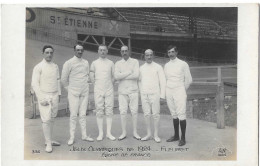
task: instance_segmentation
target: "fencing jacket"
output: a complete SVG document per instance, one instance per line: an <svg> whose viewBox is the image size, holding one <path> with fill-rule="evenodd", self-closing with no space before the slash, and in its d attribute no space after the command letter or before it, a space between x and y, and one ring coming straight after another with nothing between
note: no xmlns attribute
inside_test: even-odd
<svg viewBox="0 0 260 166"><path fill-rule="evenodd" d="M160 94L160 98L165 98L165 94L166 82L165 75L162 67L158 64L154 62L153 62L150 64L146 63L140 67L140 78L139 76L140 84L139 82L140 88L140 92L143 94L151 94L158 93Z"/></svg>
<svg viewBox="0 0 260 166"><path fill-rule="evenodd" d="M95 73L94 74L94 78L92 78L94 82L95 87L94 85L95 90L106 92L109 90L113 89L114 73L114 63L110 60L106 58L105 59L101 58L100 58L96 60L91 64L91 72Z"/></svg>
<svg viewBox="0 0 260 166"><path fill-rule="evenodd" d="M72 94L76 96L83 96L87 95L89 91L89 87L88 83L89 79L89 65L88 61L82 58L77 58L75 55L74 57L64 63L62 73L61 80L64 87L66 89Z"/></svg>
<svg viewBox="0 0 260 166"><path fill-rule="evenodd" d="M187 63L177 58L173 59L175 60L171 60L167 63L166 64L164 69L167 82L167 87L173 89L173 88L177 88L183 86L186 88L184 89L188 89L191 83L192 83L192 79L189 67Z"/></svg>
<svg viewBox="0 0 260 166"><path fill-rule="evenodd" d="M47 62L44 58L40 63L35 66L33 70L32 81L31 85L36 94L36 95L39 99L39 100L44 96L42 96L44 92L47 93L53 93L58 92L59 95L61 95L60 81L59 70L58 65L52 62Z"/></svg>
<svg viewBox="0 0 260 166"><path fill-rule="evenodd" d="M127 61L123 59L115 63L115 79L119 81L118 88L118 93L121 94L129 94L138 92L138 87L139 69L139 62L135 59L129 57L129 58ZM129 75L129 74L132 70L133 72L133 73Z"/></svg>

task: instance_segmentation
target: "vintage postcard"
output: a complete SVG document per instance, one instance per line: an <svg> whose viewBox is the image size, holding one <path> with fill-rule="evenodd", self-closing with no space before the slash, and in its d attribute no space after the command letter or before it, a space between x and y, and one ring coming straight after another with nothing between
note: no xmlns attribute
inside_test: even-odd
<svg viewBox="0 0 260 166"><path fill-rule="evenodd" d="M3 68L2 95L3 110L2 115L2 158L4 166L13 163L20 165L40 165L44 163L52 165L83 164L105 164L109 161L118 164L131 165L150 164L203 165L258 165L258 108L257 104L258 70L258 43L259 11L257 4L177 4L108 5L27 5L15 6L3 5L2 23L9 23L3 24L2 61ZM19 21L15 24L11 21L15 16Z"/></svg>

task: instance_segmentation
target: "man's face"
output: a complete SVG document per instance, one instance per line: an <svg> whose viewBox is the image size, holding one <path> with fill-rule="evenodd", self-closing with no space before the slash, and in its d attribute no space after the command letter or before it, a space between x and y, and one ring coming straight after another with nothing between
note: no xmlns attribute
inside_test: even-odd
<svg viewBox="0 0 260 166"><path fill-rule="evenodd" d="M145 54L145 59L146 63L151 64L153 60L153 53L150 49L150 51L146 51Z"/></svg>
<svg viewBox="0 0 260 166"><path fill-rule="evenodd" d="M170 59L172 59L172 60L176 58L178 54L178 52L174 50L176 49L174 48L171 49L167 51L169 52L167 52Z"/></svg>
<svg viewBox="0 0 260 166"><path fill-rule="evenodd" d="M121 50L121 54L122 56L126 61L129 57L129 52L127 47L122 47Z"/></svg>
<svg viewBox="0 0 260 166"><path fill-rule="evenodd" d="M108 51L106 46L99 46L98 53L101 58L106 58Z"/></svg>
<svg viewBox="0 0 260 166"><path fill-rule="evenodd" d="M77 45L75 48L74 53L75 51L75 56L79 58L81 58L83 54L84 51L83 46Z"/></svg>
<svg viewBox="0 0 260 166"><path fill-rule="evenodd" d="M44 54L44 58L47 62L51 62L53 58L53 52L54 52L52 48L46 48L43 53Z"/></svg>

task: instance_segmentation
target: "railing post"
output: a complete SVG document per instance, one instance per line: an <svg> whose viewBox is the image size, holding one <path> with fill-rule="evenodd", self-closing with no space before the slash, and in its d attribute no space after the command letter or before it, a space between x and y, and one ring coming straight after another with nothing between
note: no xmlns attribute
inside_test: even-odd
<svg viewBox="0 0 260 166"><path fill-rule="evenodd" d="M32 105L33 117L31 118L36 119L36 106L35 99L36 101L35 97L36 99L35 93L31 88L30 94L31 92L31 101Z"/></svg>
<svg viewBox="0 0 260 166"><path fill-rule="evenodd" d="M194 118L193 109L193 101L188 101L189 111L189 112L191 116L191 118Z"/></svg>
<svg viewBox="0 0 260 166"><path fill-rule="evenodd" d="M219 84L217 88L216 100L217 118L217 127L218 129L222 129L225 128L225 118L224 101L224 87L221 77L221 67L218 67L218 80Z"/></svg>
<svg viewBox="0 0 260 166"><path fill-rule="evenodd" d="M221 67L219 67L217 68L218 82L222 82L221 73Z"/></svg>
<svg viewBox="0 0 260 166"><path fill-rule="evenodd" d="M132 39L128 38L128 48L131 54L132 51L131 44L131 40Z"/></svg>
<svg viewBox="0 0 260 166"><path fill-rule="evenodd" d="M105 44L105 36L102 36L102 44Z"/></svg>

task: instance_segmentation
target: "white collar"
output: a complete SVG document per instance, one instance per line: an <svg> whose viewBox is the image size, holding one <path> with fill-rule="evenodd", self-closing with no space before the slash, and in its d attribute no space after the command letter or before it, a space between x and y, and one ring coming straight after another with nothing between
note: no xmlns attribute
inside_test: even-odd
<svg viewBox="0 0 260 166"><path fill-rule="evenodd" d="M44 57L42 61L44 62L42 63L51 64L54 62L50 61L52 62L47 62L45 59Z"/></svg>
<svg viewBox="0 0 260 166"><path fill-rule="evenodd" d="M76 60L81 61L83 59L81 58L83 57L79 58L78 57L74 55L73 59L74 58Z"/></svg>
<svg viewBox="0 0 260 166"><path fill-rule="evenodd" d="M123 57L122 59L124 62L128 62L131 58L130 56L126 61Z"/></svg>
<svg viewBox="0 0 260 166"><path fill-rule="evenodd" d="M99 57L100 60L105 61L107 60L107 56L106 58L103 58Z"/></svg>
<svg viewBox="0 0 260 166"><path fill-rule="evenodd" d="M146 62L144 63L147 65L153 65L154 63L154 62L153 60L150 64Z"/></svg>
<svg viewBox="0 0 260 166"><path fill-rule="evenodd" d="M170 61L170 62L174 62L178 61L178 60L177 56L176 58L172 60L171 58Z"/></svg>

